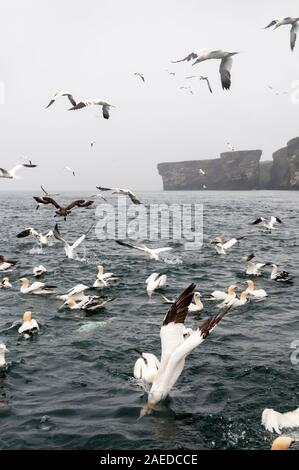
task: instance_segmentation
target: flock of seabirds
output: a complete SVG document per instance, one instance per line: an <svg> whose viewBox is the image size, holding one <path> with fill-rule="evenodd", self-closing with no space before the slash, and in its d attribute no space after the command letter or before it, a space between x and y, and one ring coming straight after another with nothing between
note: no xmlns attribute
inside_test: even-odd
<svg viewBox="0 0 299 470"><path fill-rule="evenodd" d="M292 283L292 279L288 271L280 270L275 263L256 261L253 253L243 258L246 275L250 276L238 298L236 291L239 286L233 283L224 291L214 291L205 300L217 302L216 314L206 319L196 330L185 327L185 321L189 312L199 312L204 309L201 294L195 290L195 284L191 284L175 299L170 299L161 293L161 298L170 306L163 320L160 331L161 347L161 360L153 354L136 349L138 356L133 371L135 379L148 393L148 401L139 413L141 417L151 414L157 404L166 398L176 383L183 371L187 356L209 336L219 323L231 310L243 307L250 301L267 297L267 292L263 289L256 289L254 278L261 276L264 269L270 268L269 281ZM25 295L53 295L63 302L59 309L82 310L92 315L114 300L102 295L88 295L87 291L92 287L80 283L63 293L54 292L55 287L39 280L30 283L28 278L22 277L20 281L20 294ZM34 196L37 210L44 205L51 206L55 209L54 217L60 217L66 220L73 210L80 210L88 208L94 204L93 198L98 197L106 201L103 193L108 192L129 197L133 204L142 204L138 197L130 189L97 187L99 192L88 200L78 199L66 205L57 202L56 198L60 194L50 194L41 185L42 195ZM68 242L56 223L54 229L45 233L33 227L27 227L16 236L20 239L31 236L35 238L40 247L47 247L51 238L55 239L62 244L67 258L75 259L77 250L93 227L93 225L80 237L72 243ZM222 88L229 91L231 84L232 57L239 53L220 50L206 50L196 53L192 52L182 59L172 62L176 63L194 60L193 65L212 59L220 60L220 76ZM262 424L269 431L281 435L281 429L299 427L299 408L293 411L285 413L280 413L272 409L265 409L262 414ZM67 97L72 106L69 110L79 110L89 106L101 106L103 119L109 119L111 104L102 99L89 99L76 102L72 93L61 91L54 95L46 108L52 106L58 98ZM153 260L160 260L163 253L173 250L173 247L152 248L143 244L135 245L116 239L116 243L122 247L138 250ZM31 311L25 311L18 333L27 340L38 333L40 328ZM265 28L277 28L284 25L290 25L290 48L294 51L299 23L299 17L287 17L280 20L273 20ZM99 265L92 289L102 289L116 282L119 278L116 273L105 272L104 266ZM150 296L166 286L167 274L154 272L145 281L147 294ZM225 256L243 237L223 241L218 235L211 242L218 256ZM13 179L20 178L16 173L23 168L33 169L38 166L27 159L10 170L0 168L0 178ZM250 224L261 225L264 232L270 235L283 221L272 215L268 221L261 216ZM292 437L283 435L276 438L272 444L272 450L288 450L295 441ZM0 273L5 274L17 269L17 261L0 255ZM0 344L0 370L5 371L7 349L5 344ZM33 267L32 276L36 279L46 276L47 270L43 265ZM0 282L0 289L10 289L14 287L7 274ZM209 92L214 93L208 77L192 75L185 79L198 78L206 82ZM145 76L137 71L135 75L145 83ZM63 167L75 176L75 171L69 167ZM227 141L228 148L234 152L234 147ZM200 173L205 176L207 171L200 169ZM191 87L180 87L192 92ZM171 76L176 72L166 70ZM91 140L90 147L97 143Z"/></svg>

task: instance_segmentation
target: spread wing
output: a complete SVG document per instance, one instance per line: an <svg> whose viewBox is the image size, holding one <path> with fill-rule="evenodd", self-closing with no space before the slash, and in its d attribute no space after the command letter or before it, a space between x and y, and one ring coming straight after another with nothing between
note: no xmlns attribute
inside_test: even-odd
<svg viewBox="0 0 299 470"><path fill-rule="evenodd" d="M272 20L264 29L270 28L270 27L274 26L277 22L277 20Z"/></svg>
<svg viewBox="0 0 299 470"><path fill-rule="evenodd" d="M74 106L68 109L71 110L76 110L81 109L87 106L86 105L85 103L81 101L82 102L80 102L76 104L74 104Z"/></svg>
<svg viewBox="0 0 299 470"><path fill-rule="evenodd" d="M30 235L32 230L33 229L30 228L26 229L18 234L17 233L17 238L22 238L26 237Z"/></svg>
<svg viewBox="0 0 299 470"><path fill-rule="evenodd" d="M48 204L52 204L55 208L60 209L61 207L53 198L46 196L42 198L42 202ZM35 199L37 200L36 197Z"/></svg>
<svg viewBox="0 0 299 470"><path fill-rule="evenodd" d="M64 245L69 246L69 243L61 236L58 226L58 224L56 224L54 229L53 232L54 237L63 243Z"/></svg>
<svg viewBox="0 0 299 470"><path fill-rule="evenodd" d="M235 245L238 241L238 239L237 238L233 238L231 239L222 245L224 249L228 249Z"/></svg>
<svg viewBox="0 0 299 470"><path fill-rule="evenodd" d="M141 204L141 202L136 196L133 192L129 191L128 191L127 195L130 197L131 201L135 204Z"/></svg>
<svg viewBox="0 0 299 470"><path fill-rule="evenodd" d="M110 106L108 105L103 105L102 108L102 112L103 116L105 119L109 119L110 115L109 114Z"/></svg>
<svg viewBox="0 0 299 470"><path fill-rule="evenodd" d="M86 234L83 234L80 238L75 241L71 247L72 249L76 249L83 241L86 237Z"/></svg>
<svg viewBox="0 0 299 470"><path fill-rule="evenodd" d="M297 22L293 24L290 33L290 46L292 51L294 50L296 42L297 35L298 29L299 26Z"/></svg>
<svg viewBox="0 0 299 470"><path fill-rule="evenodd" d="M230 89L231 83L231 73L232 63L232 59L230 56L222 59L220 65L219 72L220 72L222 88L228 90Z"/></svg>
<svg viewBox="0 0 299 470"><path fill-rule="evenodd" d="M257 219L253 222L250 224L255 225L261 223L263 220L261 217Z"/></svg>
<svg viewBox="0 0 299 470"><path fill-rule="evenodd" d="M65 208L66 210L70 210L75 207L82 207L82 204L86 203L85 202L85 200L76 200L72 202L67 206Z"/></svg>
<svg viewBox="0 0 299 470"><path fill-rule="evenodd" d="M186 61L190 62L189 61L197 58L199 56L195 53L193 52L191 53L184 58L176 61L172 61L172 63L177 63L185 61Z"/></svg>
<svg viewBox="0 0 299 470"><path fill-rule="evenodd" d="M72 95L70 94L68 94L66 95L73 106L75 107L77 104Z"/></svg>
<svg viewBox="0 0 299 470"><path fill-rule="evenodd" d="M116 244L117 243L122 246L126 246L127 247L136 249L140 251L146 251L145 249L139 246L137 246L130 244L124 242L120 240L116 240Z"/></svg>

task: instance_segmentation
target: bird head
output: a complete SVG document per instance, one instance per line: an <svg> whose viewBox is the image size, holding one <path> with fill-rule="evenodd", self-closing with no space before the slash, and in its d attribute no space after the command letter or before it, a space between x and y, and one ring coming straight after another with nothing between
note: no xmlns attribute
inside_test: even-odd
<svg viewBox="0 0 299 470"><path fill-rule="evenodd" d="M151 414L154 407L156 403L157 402L151 401L149 400L144 406L141 410L140 413L140 418Z"/></svg>
<svg viewBox="0 0 299 470"><path fill-rule="evenodd" d="M3 353L8 352L10 351L7 349L5 344L3 343L1 343L0 346L0 353L3 352Z"/></svg>
<svg viewBox="0 0 299 470"><path fill-rule="evenodd" d="M32 312L30 311L26 311L23 315L23 323L28 322L26 321L30 322L32 317Z"/></svg>
<svg viewBox="0 0 299 470"><path fill-rule="evenodd" d="M211 244L215 244L222 243L222 238L217 236L218 237L214 237L211 242Z"/></svg>
<svg viewBox="0 0 299 470"><path fill-rule="evenodd" d="M2 280L2 284L4 284L4 285L8 283L9 283L10 280L9 277L4 277Z"/></svg>
<svg viewBox="0 0 299 470"><path fill-rule="evenodd" d="M235 285L230 285L227 290L228 295L232 295L235 291L237 288L237 286Z"/></svg>
<svg viewBox="0 0 299 470"><path fill-rule="evenodd" d="M250 294L246 291L243 291L240 295L240 300L247 300L247 299L249 295Z"/></svg>
<svg viewBox="0 0 299 470"><path fill-rule="evenodd" d="M71 307L71 306L75 306L76 304L75 300L73 299L68 299L65 303L64 305Z"/></svg>
<svg viewBox="0 0 299 470"><path fill-rule="evenodd" d="M246 282L248 286L249 289L254 289L254 282L251 280L247 280Z"/></svg>
<svg viewBox="0 0 299 470"><path fill-rule="evenodd" d="M295 440L287 436L280 436L273 441L272 445L271 450L288 450L295 441Z"/></svg>
<svg viewBox="0 0 299 470"><path fill-rule="evenodd" d="M103 265L98 265L97 268L98 268L98 272L99 274L103 274L104 273L104 269Z"/></svg>
<svg viewBox="0 0 299 470"><path fill-rule="evenodd" d="M29 287L29 280L26 278L21 278L20 281L21 282L23 287Z"/></svg>

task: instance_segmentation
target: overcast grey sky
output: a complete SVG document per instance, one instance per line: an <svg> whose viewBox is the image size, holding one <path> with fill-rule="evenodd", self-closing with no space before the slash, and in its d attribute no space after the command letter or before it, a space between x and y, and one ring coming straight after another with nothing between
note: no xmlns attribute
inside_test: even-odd
<svg viewBox="0 0 299 470"><path fill-rule="evenodd" d="M227 149L226 142L231 141L238 149L259 148L263 149L263 159L270 159L273 151L285 144L287 140L298 135L299 105L291 104L289 96L274 96L266 86L271 85L282 90L290 90L293 80L299 80L299 41L293 54L289 46L289 25L275 31L261 29L273 19L288 16L299 16L299 2L294 0L150 0L7 0L1 4L0 27L0 77L5 87L5 104L0 105L0 167L10 168L25 155L40 165L35 170L21 169L22 180L14 181L0 180L0 189L37 189L41 183L48 189L93 189L95 185L129 187L133 189L162 189L162 182L156 168L158 162L214 158ZM218 73L219 61L209 61L192 67L191 63L171 64L170 61L205 48L217 48L241 52L234 58L231 92L222 91ZM115 105L109 120L99 118L100 111L96 107L67 113L69 105L64 99L45 109L52 95L59 90L70 90L76 99L101 97ZM211 96L203 82L193 82L194 95L181 91L178 86L187 85L184 77L193 73L209 75L214 92ZM64 164L73 167L77 173L76 177L62 170ZM133 73L137 71L144 73L146 80L145 86ZM176 71L176 77L169 76L164 69ZM90 140L97 140L94 149L90 149Z"/></svg>

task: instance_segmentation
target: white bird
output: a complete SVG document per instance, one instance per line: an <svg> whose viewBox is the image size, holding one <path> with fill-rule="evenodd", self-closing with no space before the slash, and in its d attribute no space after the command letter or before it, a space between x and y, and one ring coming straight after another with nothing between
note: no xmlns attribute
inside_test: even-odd
<svg viewBox="0 0 299 470"><path fill-rule="evenodd" d="M226 89L230 89L231 83L231 74L232 60L232 56L238 54L238 52L229 52L221 50L204 50L197 53L193 52L181 60L173 61L173 63L176 63L184 61L188 61L196 59L192 65L195 65L206 60L215 59L221 59L219 70L221 79L222 88L228 90Z"/></svg>
<svg viewBox="0 0 299 470"><path fill-rule="evenodd" d="M200 76L200 80L202 80L206 81L208 88L211 94L212 93L213 93L210 83L209 78L206 76Z"/></svg>
<svg viewBox="0 0 299 470"><path fill-rule="evenodd" d="M221 255L225 255L227 254L227 250L231 248L233 246L239 241L243 239L245 237L241 237L233 238L228 241L223 243L222 238L220 237L215 237L211 242L211 244L214 244L215 249L218 254Z"/></svg>
<svg viewBox="0 0 299 470"><path fill-rule="evenodd" d="M33 275L34 277L38 277L42 275L47 272L47 270L43 265L39 265L33 268Z"/></svg>
<svg viewBox="0 0 299 470"><path fill-rule="evenodd" d="M205 171L201 168L199 169L199 173L200 173L205 176L206 175Z"/></svg>
<svg viewBox="0 0 299 470"><path fill-rule="evenodd" d="M81 101L75 105L71 108L68 110L76 110L95 105L100 106L102 106L102 112L104 119L109 119L110 115L109 116L110 107L116 107L112 105L103 100L99 99L87 99L89 100Z"/></svg>
<svg viewBox="0 0 299 470"><path fill-rule="evenodd" d="M60 310L63 308L67 308L71 310L76 310L95 311L102 308L109 302L113 300L114 299L105 299L101 298L98 296L88 296L83 299L84 300L78 301L77 301L73 298L71 298L65 301L65 303L58 309Z"/></svg>
<svg viewBox="0 0 299 470"><path fill-rule="evenodd" d="M273 25L275 30L276 29L281 26L286 25L291 25L290 36L290 46L292 51L294 50L296 42L298 29L299 25L298 26L299 17L288 17L278 20L273 20L264 28L266 29L272 27Z"/></svg>
<svg viewBox="0 0 299 470"><path fill-rule="evenodd" d="M228 300L228 301L232 300L236 298L236 294L235 291L237 288L237 286L233 284L234 285L230 285L227 289L227 292L221 291L213 291L211 294L210 300L221 300L225 301Z"/></svg>
<svg viewBox="0 0 299 470"><path fill-rule="evenodd" d="M93 226L84 234L79 238L71 245L61 236L58 226L58 224L56 224L54 230L53 229L54 237L63 243L66 256L70 259L74 259L75 255L75 251L85 239L87 235L93 227Z"/></svg>
<svg viewBox="0 0 299 470"><path fill-rule="evenodd" d="M141 204L141 202L137 197L135 193L128 189L116 188L112 188L98 187L96 188L100 191L112 191L112 194L122 194L128 196L134 204Z"/></svg>
<svg viewBox="0 0 299 470"><path fill-rule="evenodd" d="M53 97L50 101L46 108L50 107L56 100L57 98L62 97L67 97L73 106L76 106L76 102L73 97L71 93L63 91L58 91L60 92L55 93Z"/></svg>
<svg viewBox="0 0 299 470"><path fill-rule="evenodd" d="M250 280L247 280L246 282L248 287L247 288L245 292L246 292L250 295L256 298L263 298L268 296L266 295L268 295L264 289L255 289L255 286L254 281Z"/></svg>
<svg viewBox="0 0 299 470"><path fill-rule="evenodd" d="M13 260L11 260L5 259L1 254L0 257L0 271L4 272L7 271L11 270L11 268L12 268L16 265L17 261Z"/></svg>
<svg viewBox="0 0 299 470"><path fill-rule="evenodd" d="M246 266L246 274L249 275L261 276L262 273L260 271L261 268L271 265L271 263L267 262L266 263L256 262L252 261L255 256L256 255L252 254L250 255L242 258L242 261L245 262Z"/></svg>
<svg viewBox="0 0 299 470"><path fill-rule="evenodd" d="M6 364L5 353L8 352L9 352L5 344L1 343L0 346L0 368L3 368Z"/></svg>
<svg viewBox="0 0 299 470"><path fill-rule="evenodd" d="M235 148L231 143L227 142L227 146L229 150L229 151L234 152L235 150Z"/></svg>
<svg viewBox="0 0 299 470"><path fill-rule="evenodd" d="M68 171L71 172L74 177L76 176L75 171L71 168L69 166L65 166L63 169Z"/></svg>
<svg viewBox="0 0 299 470"><path fill-rule="evenodd" d="M135 72L134 75L140 77L143 82L145 82L145 80L144 75L138 72Z"/></svg>
<svg viewBox="0 0 299 470"><path fill-rule="evenodd" d="M262 223L262 227L264 227L265 228L267 232L271 232L274 228L275 229L274 225L277 221L280 224L282 224L282 220L277 217L271 216L270 220L268 221L262 217L260 217L250 224L252 225L256 225Z"/></svg>
<svg viewBox="0 0 299 470"><path fill-rule="evenodd" d="M137 379L142 380L150 385L152 383L160 367L160 362L157 357L153 354L144 352L138 349L134 349L140 356L135 363L134 368L134 377Z"/></svg>
<svg viewBox="0 0 299 470"><path fill-rule="evenodd" d="M194 292L193 296L192 301L189 305L188 310L188 312L193 312L193 313L201 311L204 307L202 302L201 299L201 294L198 292ZM166 303L169 303L174 304L175 302L175 300L168 299L168 298L163 295L162 296L163 300L164 299Z"/></svg>
<svg viewBox="0 0 299 470"><path fill-rule="evenodd" d="M37 166L35 165L31 165L29 166L25 164L16 164L11 170L7 170L3 168L0 168L0 178L13 179L19 179L20 177L16 175L16 172L24 167L28 167L32 168Z"/></svg>
<svg viewBox="0 0 299 470"><path fill-rule="evenodd" d="M165 247L153 249L149 248L145 245L143 244L138 246L129 244L121 241L120 240L116 240L116 242L120 245L135 249L146 253L151 257L149 258L156 260L160 260L159 254L164 252L169 251L173 249L172 247Z"/></svg>
<svg viewBox="0 0 299 470"><path fill-rule="evenodd" d="M272 266L272 270L270 275L270 279L279 282L290 282L291 280L289 273L285 271L280 271L279 272L278 267L276 264L272 263L273 264L269 264Z"/></svg>
<svg viewBox="0 0 299 470"><path fill-rule="evenodd" d="M0 289L5 288L12 288L12 283L11 285L9 277L4 277L1 282L0 285Z"/></svg>
<svg viewBox="0 0 299 470"><path fill-rule="evenodd" d="M280 450L278 451L285 450L289 450L292 445L293 445L295 441L296 440L292 438L287 436L279 436L281 437L277 437L273 442L271 448L271 450Z"/></svg>
<svg viewBox="0 0 299 470"><path fill-rule="evenodd" d="M71 288L64 294L60 294L55 297L58 299L63 300L65 301L69 299L79 300L83 300L89 297L84 294L84 292L90 287L83 284L79 284Z"/></svg>
<svg viewBox="0 0 299 470"><path fill-rule="evenodd" d="M19 334L21 334L26 338L28 338L38 333L39 329L40 329L38 324L36 320L32 319L32 315L31 311L26 311L23 316L23 321L22 325L18 330Z"/></svg>
<svg viewBox="0 0 299 470"><path fill-rule="evenodd" d="M227 305L231 307L233 309L240 307L244 305L248 302L249 293L245 290L240 294L240 298L236 298L230 301L226 300L221 304L218 306L221 307Z"/></svg>
<svg viewBox="0 0 299 470"><path fill-rule="evenodd" d="M202 343L221 320L228 311L229 307L221 311L217 314L207 319L200 327L193 331L190 331L190 335L186 339L184 336L184 324L188 311L188 307L192 300L195 285L191 284L177 299L170 308L165 317L160 331L161 343L161 365L153 381L151 388L149 392L148 401L141 411L140 416L149 415L157 403L166 398L169 393L179 378L184 368L186 358L196 347Z"/></svg>
<svg viewBox="0 0 299 470"><path fill-rule="evenodd" d="M155 272L150 275L146 280L147 287L146 289L149 296L153 294L155 290L162 288L166 285L167 279L167 275L163 273L157 273Z"/></svg>
<svg viewBox="0 0 299 470"><path fill-rule="evenodd" d="M295 428L299 427L299 407L293 411L284 413L280 413L272 409L265 409L262 414L262 424L265 428L267 430L271 432L276 432L277 434L281 434L281 429L288 428Z"/></svg>
<svg viewBox="0 0 299 470"><path fill-rule="evenodd" d="M96 144L96 141L91 141L90 144L91 148L95 146L94 145Z"/></svg>
<svg viewBox="0 0 299 470"><path fill-rule="evenodd" d="M45 234L38 230L31 227L26 227L23 231L18 234L17 233L17 238L24 238L31 235L35 237L40 245L44 246L48 245L48 239L53 236L53 230L51 230L46 233Z"/></svg>
<svg viewBox="0 0 299 470"><path fill-rule="evenodd" d="M44 283L40 282L34 282L31 286L29 280L26 278L21 278L20 281L22 284L20 291L23 294L34 294L39 295L46 294L50 294L52 293L52 289L56 288L56 286L48 285Z"/></svg>
<svg viewBox="0 0 299 470"><path fill-rule="evenodd" d="M97 277L93 285L93 287L106 287L108 286L110 281L118 280L119 278L113 273L112 272L104 273L104 269L103 265L98 265L98 270Z"/></svg>

